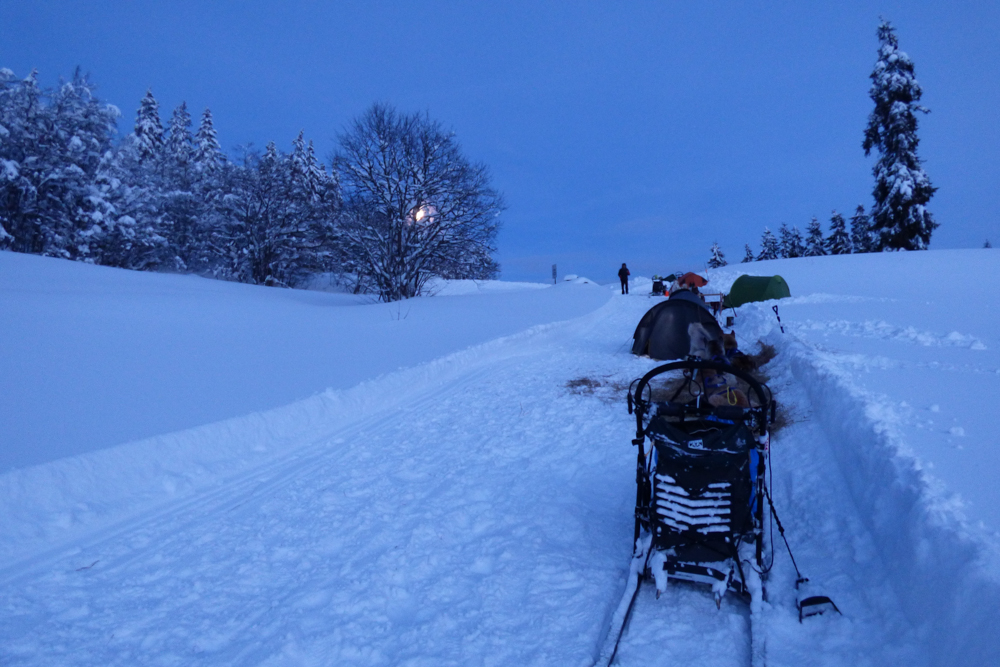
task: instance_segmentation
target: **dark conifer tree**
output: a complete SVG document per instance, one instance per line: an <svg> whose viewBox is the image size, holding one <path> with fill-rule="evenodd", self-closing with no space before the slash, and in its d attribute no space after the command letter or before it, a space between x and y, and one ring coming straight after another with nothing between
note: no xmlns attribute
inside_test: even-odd
<svg viewBox="0 0 1000 667"><path fill-rule="evenodd" d="M135 142L135 151L140 161L159 160L162 154L164 141L163 130L158 111L159 106L151 91L149 89L140 104L134 128Z"/></svg>
<svg viewBox="0 0 1000 667"><path fill-rule="evenodd" d="M846 228L846 222L843 216L834 210L832 214L830 223L831 231L825 242L825 248L829 254L834 255L850 254L852 251L851 240Z"/></svg>
<svg viewBox="0 0 1000 667"><path fill-rule="evenodd" d="M0 224L2 245L17 251L88 261L99 261L100 240L115 223L116 212L111 200L110 181L102 178L105 156L110 149L118 113L113 107L100 103L93 94L93 86L78 70L70 81L63 82L56 91L41 90L37 83L35 72L18 82L10 70L0 70Z"/></svg>
<svg viewBox="0 0 1000 667"><path fill-rule="evenodd" d="M294 156L283 153L270 141L261 157L248 152L242 164L228 167L230 194L224 199L226 222L223 247L229 262L229 275L238 280L255 284L293 287L304 274L329 269L329 260L335 238L332 227L337 215L338 198L328 193L324 183L313 197L308 196L310 186L296 164Z"/></svg>
<svg viewBox="0 0 1000 667"><path fill-rule="evenodd" d="M224 160L220 145L217 139L217 135L210 110L206 108L203 113L198 130L194 138L194 153L193 160L196 170L203 172L213 172L217 170Z"/></svg>
<svg viewBox="0 0 1000 667"><path fill-rule="evenodd" d="M747 263L755 261L755 258L752 250L749 244L745 244L745 254L743 259L742 259L741 263Z"/></svg>
<svg viewBox="0 0 1000 667"><path fill-rule="evenodd" d="M790 228L783 222L779 231L779 256L783 258L794 258L803 256L805 250L801 234L796 225Z"/></svg>
<svg viewBox="0 0 1000 667"><path fill-rule="evenodd" d="M168 160L180 166L187 167L191 163L194 152L193 141L190 131L191 119L186 107L187 103L183 102L173 111L169 125L169 133L165 142L165 152Z"/></svg>
<svg viewBox="0 0 1000 667"><path fill-rule="evenodd" d="M818 256L827 255L822 230L817 218L813 217L807 228L807 235L804 253L804 256Z"/></svg>
<svg viewBox="0 0 1000 667"><path fill-rule="evenodd" d="M205 202L199 195L197 184L198 175L193 166L194 145L190 130L191 118L183 101L172 113L163 154L163 208L168 234L169 253L166 259L176 270L183 271L197 270L204 252L202 248L205 238L204 230L200 228L205 216Z"/></svg>
<svg viewBox="0 0 1000 667"><path fill-rule="evenodd" d="M871 76L870 96L876 105L869 118L862 146L867 157L874 148L879 156L873 170L875 178L872 222L877 244L875 250L921 250L927 248L932 232L938 226L925 206L936 190L924 171L917 153L918 142L916 112L928 112L919 103L923 91L914 77L914 66L907 54L899 50L894 28L884 19L878 29L879 57Z"/></svg>
<svg viewBox="0 0 1000 667"><path fill-rule="evenodd" d="M724 254L717 242L714 241L710 249L711 256L708 261L708 267L713 269L728 265L728 263L725 258Z"/></svg>
<svg viewBox="0 0 1000 667"><path fill-rule="evenodd" d="M761 239L761 251L757 257L758 261L778 259L780 256L780 248L778 240L770 230L766 227Z"/></svg>
<svg viewBox="0 0 1000 667"><path fill-rule="evenodd" d="M853 253L866 253L874 251L875 245L872 238L872 234L870 224L870 217L865 211L864 206L859 204L854 215L851 219L851 242Z"/></svg>

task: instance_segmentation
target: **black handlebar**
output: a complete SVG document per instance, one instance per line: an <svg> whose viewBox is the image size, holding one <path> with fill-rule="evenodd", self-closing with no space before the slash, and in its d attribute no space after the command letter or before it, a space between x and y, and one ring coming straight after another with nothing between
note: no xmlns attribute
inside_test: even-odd
<svg viewBox="0 0 1000 667"><path fill-rule="evenodd" d="M750 389L757 397L759 406L754 408L746 408L726 405L700 408L714 414L720 418L732 421L744 420L756 416L757 428L765 428L769 411L773 414L774 403L768 390L765 395L765 386L747 373L736 369L725 363L696 360L695 359L664 364L651 370L632 384L637 383L634 396L630 386L628 396L629 412L635 411L637 422L637 438L644 438L643 418L651 402L641 398L653 377L675 370L712 370L733 375L746 382ZM693 409L689 406L685 406L666 403L660 407L660 414L682 416Z"/></svg>
<svg viewBox="0 0 1000 667"><path fill-rule="evenodd" d="M770 401L769 397L765 394L762 384L746 372L738 370L727 364L718 362L695 360L674 362L659 366L646 373L638 382L635 393L635 402L637 406L646 403L641 397L651 379L661 374L675 370L688 369L696 370L700 369L707 370L712 370L733 375L747 383L752 391L757 395L759 405L766 410Z"/></svg>

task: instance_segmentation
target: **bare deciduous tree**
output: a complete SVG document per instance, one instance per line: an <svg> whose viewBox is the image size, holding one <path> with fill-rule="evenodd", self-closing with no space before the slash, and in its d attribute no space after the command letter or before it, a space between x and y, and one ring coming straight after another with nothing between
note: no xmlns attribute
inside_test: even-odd
<svg viewBox="0 0 1000 667"><path fill-rule="evenodd" d="M352 265L347 268L366 281L384 302L418 296L429 277L486 279L495 276L499 268L493 257L500 213L504 207L502 195L492 188L487 167L469 162L462 154L454 136L424 114L402 114L386 104L374 104L340 139L340 149L334 160L345 202L341 233Z"/></svg>

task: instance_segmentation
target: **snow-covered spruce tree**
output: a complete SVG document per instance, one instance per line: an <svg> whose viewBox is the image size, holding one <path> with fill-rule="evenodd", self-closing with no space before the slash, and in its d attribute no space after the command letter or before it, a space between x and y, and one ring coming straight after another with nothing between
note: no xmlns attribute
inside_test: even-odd
<svg viewBox="0 0 1000 667"><path fill-rule="evenodd" d="M150 89L141 101L134 127L135 143L135 151L140 161L157 160L161 157L164 143L163 129L159 115L159 106Z"/></svg>
<svg viewBox="0 0 1000 667"><path fill-rule="evenodd" d="M752 250L749 244L745 244L745 254L743 259L742 259L741 263L747 263L755 261L755 258Z"/></svg>
<svg viewBox="0 0 1000 667"><path fill-rule="evenodd" d="M11 224L9 207L13 207L17 194L15 183L19 174L19 162L8 158L16 157L18 150L12 150L10 144L12 132L9 128L17 118L11 94L16 84L14 73L6 68L0 68L0 250L10 248L16 238L7 229Z"/></svg>
<svg viewBox="0 0 1000 667"><path fill-rule="evenodd" d="M11 224L8 218L8 187L10 195L15 195L16 190L11 184L18 177L18 162L6 158L11 152L7 145L11 136L11 131L7 126L14 117L11 101L11 93L13 86L14 73L6 68L0 68L0 250L8 249L15 240L14 236L6 230L6 226Z"/></svg>
<svg viewBox="0 0 1000 667"><path fill-rule="evenodd" d="M191 133L191 119L184 102L173 110L166 133L161 129L157 101L149 91L140 103L133 132L120 144L115 154L112 169L117 186L116 208L122 215L123 223L109 235L104 245L102 263L137 270L165 269L178 271L211 273L210 225L213 201L207 194L216 191L216 184L204 187L208 172L200 171L196 162L198 151Z"/></svg>
<svg viewBox="0 0 1000 667"><path fill-rule="evenodd" d="M724 254L717 242L714 241L710 249L711 256L708 261L708 267L713 269L722 267L727 265L728 263L725 258Z"/></svg>
<svg viewBox="0 0 1000 667"><path fill-rule="evenodd" d="M117 186L115 206L121 217L121 222L103 241L101 262L107 265L138 270L154 270L161 267L184 269L183 263L178 263L173 245L175 241L171 217L168 211L173 185L171 181L177 172L167 150L164 133L159 119L158 104L149 90L139 105L133 130L118 146L109 169ZM179 147L186 142L179 128L174 140ZM183 126L183 114L175 114L173 122Z"/></svg>
<svg viewBox="0 0 1000 667"><path fill-rule="evenodd" d="M35 149L39 144L42 128L39 120L45 118L46 111L34 71L22 81L18 81L11 69L0 69L0 131L0 226L3 230L3 247L26 253L41 253L45 243L43 224L37 205L37 179L32 166L36 165Z"/></svg>
<svg viewBox="0 0 1000 667"><path fill-rule="evenodd" d="M210 109L206 108L202 115L198 130L194 138L194 148L193 163L196 170L203 173L211 173L217 171L225 160L218 139Z"/></svg>
<svg viewBox="0 0 1000 667"><path fill-rule="evenodd" d="M778 258L787 258L790 242L790 229L784 221L779 227L778 238Z"/></svg>
<svg viewBox="0 0 1000 667"><path fill-rule="evenodd" d="M870 217L865 211L864 206L859 204L854 215L851 219L851 239L852 251L855 253L865 253L872 252L875 247L872 236Z"/></svg>
<svg viewBox="0 0 1000 667"><path fill-rule="evenodd" d="M227 254L229 265L228 276L247 283L292 287L303 274L327 269L335 238L333 225L337 217L338 197L326 191L323 183L314 197L302 196L310 187L296 169L291 155L282 154L271 141L262 156L247 152L242 164L226 166L227 193L222 204L226 220L224 230L220 232L220 251Z"/></svg>
<svg viewBox="0 0 1000 667"><path fill-rule="evenodd" d="M797 226L792 226L790 233L790 240L788 248L789 257L800 257L804 256L806 250L804 241L801 233Z"/></svg>
<svg viewBox="0 0 1000 667"><path fill-rule="evenodd" d="M783 222L779 231L779 256L783 258L794 258L803 256L805 249L801 234L796 225L790 228Z"/></svg>
<svg viewBox="0 0 1000 667"><path fill-rule="evenodd" d="M114 135L118 110L100 102L93 94L93 87L78 69L70 81L64 82L54 91L43 91L38 87L34 71L24 81L15 81L12 72L3 69L0 73L0 221L4 246L19 251L89 261L98 259L97 247L101 238L114 223L114 209L108 198L108 182L102 182L99 176Z"/></svg>
<svg viewBox="0 0 1000 667"><path fill-rule="evenodd" d="M780 256L780 248L778 240L770 230L766 227L761 239L761 250L756 259L760 261L778 259Z"/></svg>
<svg viewBox="0 0 1000 667"><path fill-rule="evenodd" d="M852 250L851 238L847 232L846 226L846 222L843 216L835 210L832 213L830 225L831 230L830 234L825 241L825 249L829 254L834 255L850 254Z"/></svg>
<svg viewBox="0 0 1000 667"><path fill-rule="evenodd" d="M867 157L874 148L879 156L873 169L875 178L872 224L877 240L876 250L921 250L927 248L932 232L938 226L925 206L936 190L922 168L917 152L918 143L916 111L929 112L918 104L923 91L914 77L914 66L908 55L899 50L895 29L884 19L878 28L879 56L871 76L870 96L876 105L869 118L862 146Z"/></svg>
<svg viewBox="0 0 1000 667"><path fill-rule="evenodd" d="M325 166L317 160L313 140L308 140L306 163L308 167L313 173L315 179L321 182L325 182L336 185L336 173L327 174ZM336 191L339 196L339 187L337 187Z"/></svg>
<svg viewBox="0 0 1000 667"><path fill-rule="evenodd" d="M163 261L177 270L203 274L224 273L227 262L218 252L217 239L221 222L219 208L226 191L221 171L224 160L215 133L210 112L205 109L196 137L191 136L191 118L183 101L173 112L164 148L162 162L162 187L161 198L169 250Z"/></svg>
<svg viewBox="0 0 1000 667"><path fill-rule="evenodd" d="M293 142L293 151L289 157L295 177L295 181L298 194L303 200L315 201L330 193L329 188L331 180L324 167L316 159L312 141L307 144L304 138L304 134L302 130Z"/></svg>
<svg viewBox="0 0 1000 667"><path fill-rule="evenodd" d="M136 148L136 136L130 133L115 150L106 169L108 179L114 184L113 201L118 216L114 227L110 229L101 242L100 264L136 270L153 270L161 265L168 253L165 218L162 209L161 182L154 162L140 162Z"/></svg>
<svg viewBox="0 0 1000 667"><path fill-rule="evenodd" d="M817 218L813 217L807 228L807 234L804 253L804 256L819 256L826 255L823 233Z"/></svg>
<svg viewBox="0 0 1000 667"><path fill-rule="evenodd" d="M166 158L177 165L187 167L192 162L194 151L193 141L190 130L191 126L191 118L186 106L186 102L182 101L180 105L174 109L169 124L169 131L165 143L165 150Z"/></svg>
<svg viewBox="0 0 1000 667"><path fill-rule="evenodd" d="M203 243L204 234L199 227L204 215L204 202L199 196L196 185L199 176L194 167L194 143L190 131L191 119L184 101L172 113L162 155L163 197L162 206L167 226L169 252L168 263L177 271L188 271L195 267L196 259L204 254L199 247Z"/></svg>
<svg viewBox="0 0 1000 667"><path fill-rule="evenodd" d="M376 104L355 121L350 130L339 137L340 146L334 162L344 194L345 210L342 232L350 254L350 266L344 268L367 280L383 301L392 301L419 295L428 279L434 276L449 278L487 278L495 276L499 268L493 257L500 213L504 207L502 196L492 188L487 167L469 162L462 154L454 134L423 114L402 114L386 104Z"/></svg>
<svg viewBox="0 0 1000 667"><path fill-rule="evenodd" d="M343 206L339 185L335 177L328 174L324 166L317 160L312 139L306 145L302 131L293 143L293 151L289 157L293 183L293 194L302 217L313 221L302 241L308 249L309 261L301 268L315 271L340 270L345 260L339 232L339 219Z"/></svg>
<svg viewBox="0 0 1000 667"><path fill-rule="evenodd" d="M232 176L240 170L228 163L219 143L210 109L206 108L202 114L198 129L193 139L194 147L192 166L194 173L193 189L202 205L201 217L198 222L198 239L187 261L191 270L220 277L229 276L231 264L226 244L228 243L226 233L227 210L224 202L234 180Z"/></svg>

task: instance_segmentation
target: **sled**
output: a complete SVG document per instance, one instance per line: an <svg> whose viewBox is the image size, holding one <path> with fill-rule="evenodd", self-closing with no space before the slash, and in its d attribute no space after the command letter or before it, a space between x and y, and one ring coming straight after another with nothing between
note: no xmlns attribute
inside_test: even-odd
<svg viewBox="0 0 1000 667"><path fill-rule="evenodd" d="M759 573L764 571L763 517L764 479L769 438L768 425L774 403L769 389L750 375L721 362L690 360L660 365L635 382L628 396L630 411L636 416L637 488L635 515L635 549L648 549L648 569L660 594L671 578L709 586L718 605L727 592L751 602L762 585ZM734 378L744 388L750 407L709 404L706 386L715 373ZM681 371L670 387L653 387L653 378Z"/></svg>
<svg viewBox="0 0 1000 667"><path fill-rule="evenodd" d="M764 500L788 550L796 575L798 620L839 609L829 597L808 593L808 581L799 570L765 482L770 440L769 425L774 423L776 404L769 388L749 374L720 361L705 361L694 358L659 366L633 382L627 396L629 412L636 416L637 463L634 546L625 592L615 612L595 665L606 666L613 664L642 582L651 575L659 597L671 579L708 587L718 607L727 593L749 602L751 666L762 667L766 662L764 605L767 574L774 560L770 544L765 545ZM729 404L713 405L708 398L719 386L720 378L744 396L743 405ZM651 381L666 373L675 373L671 383L656 388Z"/></svg>

